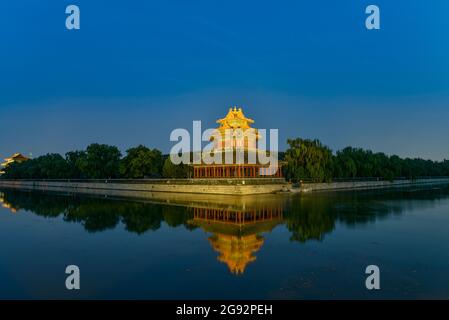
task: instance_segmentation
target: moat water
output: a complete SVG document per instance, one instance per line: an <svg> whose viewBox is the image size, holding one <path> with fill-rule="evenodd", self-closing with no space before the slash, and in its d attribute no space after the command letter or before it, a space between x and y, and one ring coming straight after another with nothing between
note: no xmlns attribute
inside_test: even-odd
<svg viewBox="0 0 449 320"><path fill-rule="evenodd" d="M168 195L154 195L153 200L135 200L0 189L0 299L264 299L384 299L449 298L449 187L424 188L286 195L266 195L243 197ZM368 265L377 265L380 270L380 290L367 290L365 269ZM80 270L80 290L66 290L67 265L77 265Z"/></svg>

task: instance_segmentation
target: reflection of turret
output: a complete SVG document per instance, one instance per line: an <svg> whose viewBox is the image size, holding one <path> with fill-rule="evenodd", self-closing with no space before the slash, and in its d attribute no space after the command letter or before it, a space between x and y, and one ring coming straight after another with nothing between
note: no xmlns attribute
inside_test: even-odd
<svg viewBox="0 0 449 320"><path fill-rule="evenodd" d="M264 241L263 237L255 234L253 234L246 236L233 236L221 234L215 234L209 238L209 240L214 250L222 254L216 259L228 265L229 270L234 274L242 274L249 263L255 261L256 257L252 254L259 251Z"/></svg>
<svg viewBox="0 0 449 320"><path fill-rule="evenodd" d="M17 211L17 209L13 207L10 203L6 202L5 198L4 197L4 193L0 192L0 204L1 204L3 208L9 209L12 213L16 213Z"/></svg>
<svg viewBox="0 0 449 320"><path fill-rule="evenodd" d="M259 234L271 230L282 221L282 207L270 208L260 208L246 211L244 210L237 211L224 209L215 209L198 207L194 207L194 218L189 222L196 225L213 234L209 237L209 241L213 249L219 253L217 259L221 262L225 263L233 274L242 274L249 263L255 261L256 257L253 254L260 250L264 242L264 238Z"/></svg>

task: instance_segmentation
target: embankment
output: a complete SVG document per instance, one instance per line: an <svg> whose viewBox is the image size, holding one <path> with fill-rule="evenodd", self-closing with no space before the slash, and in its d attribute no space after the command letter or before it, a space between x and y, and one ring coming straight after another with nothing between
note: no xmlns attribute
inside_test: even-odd
<svg viewBox="0 0 449 320"><path fill-rule="evenodd" d="M378 181L362 181L319 183L303 183L298 187L294 188L282 178L270 179L266 178L256 179L174 179L122 180L4 180L0 179L0 187L6 188L77 193L145 198L152 198L154 193L222 195L246 195L265 194L281 192L309 192L377 189L384 188L449 184L449 178L420 179L414 180Z"/></svg>
<svg viewBox="0 0 449 320"><path fill-rule="evenodd" d="M425 179L415 179L413 180L405 179L390 181L354 181L342 182L320 183L302 183L299 188L292 189L292 191L299 192L333 191L346 190L361 190L376 189L396 187L406 187L417 186L434 185L449 184L449 178L427 178Z"/></svg>
<svg viewBox="0 0 449 320"><path fill-rule="evenodd" d="M148 197L149 193L160 192L181 193L235 195L266 194L290 190L290 184L286 183L284 179L278 178L271 179L267 178L262 179L169 179L115 180L6 180L0 180L0 187L17 188L22 189L67 192L97 194L116 196Z"/></svg>

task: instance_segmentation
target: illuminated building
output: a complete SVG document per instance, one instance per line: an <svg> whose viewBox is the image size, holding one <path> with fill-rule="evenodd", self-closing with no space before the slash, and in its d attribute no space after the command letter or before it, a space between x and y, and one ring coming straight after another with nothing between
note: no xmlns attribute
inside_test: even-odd
<svg viewBox="0 0 449 320"><path fill-rule="evenodd" d="M0 174L3 174L6 167L14 163L20 163L28 160L30 159L24 156L20 153L15 153L14 155L8 158L5 158L5 162L1 163L0 166Z"/></svg>
<svg viewBox="0 0 449 320"><path fill-rule="evenodd" d="M206 164L202 161L201 164L197 164L193 165L193 177L202 179L219 178L282 178L281 163L279 163L274 167L269 164L261 164L258 157L258 151L257 144L260 137L258 130L251 127L255 120L245 117L242 108L235 107L230 109L225 117L216 121L219 125L215 132L217 134L212 136L213 146L212 154L219 154L220 163ZM238 154L241 158L237 160ZM254 158L254 162L249 160Z"/></svg>

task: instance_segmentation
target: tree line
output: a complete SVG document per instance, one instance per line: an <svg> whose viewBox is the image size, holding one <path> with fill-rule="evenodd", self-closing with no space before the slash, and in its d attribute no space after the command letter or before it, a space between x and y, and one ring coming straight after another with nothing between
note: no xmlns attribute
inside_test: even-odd
<svg viewBox="0 0 449 320"><path fill-rule="evenodd" d="M395 154L390 156L380 152L374 153L373 151L360 148L347 147L338 151L334 154L330 148L324 145L318 140L313 140L297 138L287 140L289 147L285 153L284 159L287 163L285 167L285 176L292 181L309 180L316 182L328 182L334 179L343 178L366 178L371 177L391 180L401 177L412 179L421 177L438 176L449 176L449 160L438 161L426 160L419 158L401 158Z"/></svg>
<svg viewBox="0 0 449 320"><path fill-rule="evenodd" d="M187 164L173 165L168 155L163 155L160 150L148 148L142 145L128 149L124 158L117 147L104 144L89 144L86 150L68 152L63 156L59 154L48 154L20 163L14 163L5 168L5 173L0 177L8 179L110 179L119 178L130 179L153 178L188 178L192 176L191 168ZM400 177L412 179L421 177L436 176L449 176L449 160L439 161L426 160L418 158L401 158L395 154L390 156L380 152L376 153L360 148L347 147L334 153L331 149L323 144L318 140L296 138L287 140L289 148L280 154L282 160L286 163L283 167L284 175L288 180L295 181L304 180L318 182L327 182L337 179L373 177L390 180Z"/></svg>
<svg viewBox="0 0 449 320"><path fill-rule="evenodd" d="M110 179L119 178L130 179L153 178L188 178L190 173L188 165L174 165L168 156L164 156L158 149L151 149L141 145L128 149L124 158L117 147L104 144L100 144L94 143L89 145L86 150L66 152L65 157L59 154L48 154L26 161L19 163L14 163L5 168L5 172L1 177L8 179Z"/></svg>

